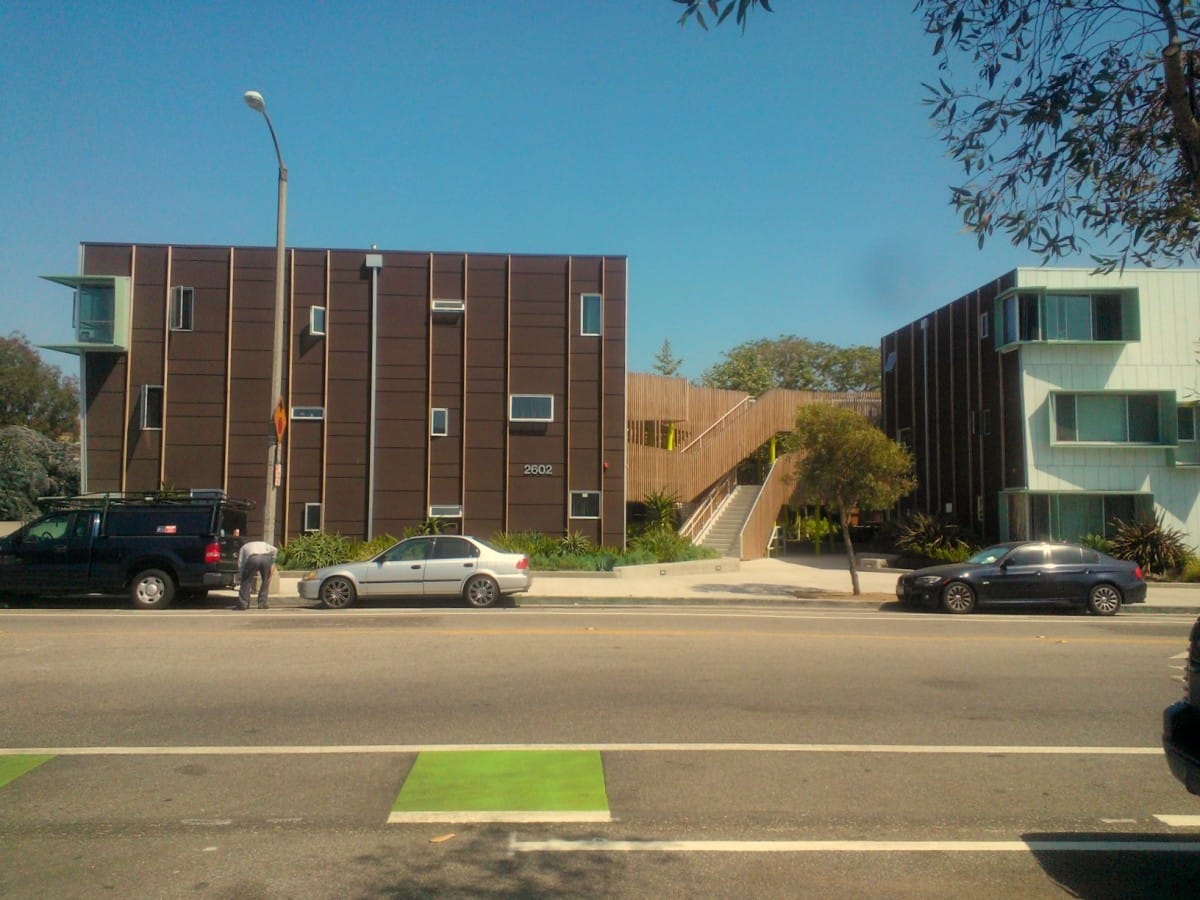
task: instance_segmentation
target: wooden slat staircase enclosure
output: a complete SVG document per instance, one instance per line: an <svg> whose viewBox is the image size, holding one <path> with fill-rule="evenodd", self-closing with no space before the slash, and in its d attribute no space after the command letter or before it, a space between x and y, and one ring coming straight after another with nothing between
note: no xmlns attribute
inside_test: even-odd
<svg viewBox="0 0 1200 900"><path fill-rule="evenodd" d="M653 492L675 493L685 503L717 508L712 496L743 460L778 433L792 431L798 409L810 403L829 403L853 408L877 422L880 416L879 392L816 392L773 389L755 399L742 392L700 387L690 384L686 379L639 373L627 374L626 497L634 502ZM791 496L790 478L794 463L783 459L775 464L743 534L742 559L763 557L779 507ZM699 531L705 523L691 520L688 531Z"/></svg>

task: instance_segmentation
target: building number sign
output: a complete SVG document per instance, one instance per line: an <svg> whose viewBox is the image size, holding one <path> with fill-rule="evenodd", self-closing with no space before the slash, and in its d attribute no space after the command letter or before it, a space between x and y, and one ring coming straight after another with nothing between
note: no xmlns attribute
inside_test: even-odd
<svg viewBox="0 0 1200 900"><path fill-rule="evenodd" d="M550 476L554 474L553 469L553 465L549 464L524 464L523 469L523 474L527 476Z"/></svg>

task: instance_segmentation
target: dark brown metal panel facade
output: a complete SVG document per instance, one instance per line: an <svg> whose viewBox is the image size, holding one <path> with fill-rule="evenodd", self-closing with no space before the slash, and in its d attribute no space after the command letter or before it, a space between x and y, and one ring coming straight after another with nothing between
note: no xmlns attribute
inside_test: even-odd
<svg viewBox="0 0 1200 900"><path fill-rule="evenodd" d="M227 249L206 247L171 248L170 287L183 286L193 288L193 319L191 331L166 331L168 344L166 382L164 477L167 486L222 487L226 405L225 356L212 352L215 347L224 348L227 338L229 254Z"/></svg>
<svg viewBox="0 0 1200 900"><path fill-rule="evenodd" d="M235 248L232 255L233 289L231 320L231 354L228 374L229 414L229 473L226 491L233 496L253 499L259 506L248 515L248 533L261 535L263 521L261 505L264 497L269 455L276 439L270 417L277 398L271 398L271 358L275 297L275 253L273 248ZM214 344L209 350L215 357L221 350Z"/></svg>
<svg viewBox="0 0 1200 900"><path fill-rule="evenodd" d="M432 324L430 313L430 257L423 253L384 253L379 271L379 323L376 412L377 418L375 488L375 534L401 535L405 528L423 520L428 516L427 467L430 437L429 410L429 346ZM362 534L366 523L361 521L347 534ZM364 467L360 474L365 486L367 474Z"/></svg>
<svg viewBox="0 0 1200 900"><path fill-rule="evenodd" d="M619 548L624 545L626 524L625 479L627 292L628 274L627 261L623 258L605 257L604 262L602 408L602 443L600 448L602 477L602 544Z"/></svg>
<svg viewBox="0 0 1200 900"><path fill-rule="evenodd" d="M918 487L908 499L898 504L899 511L918 510L941 516L985 540L995 539L999 529L998 504L1001 489L1012 480L1025 478L1019 419L1012 423L1020 408L1019 384L1013 362L995 350L994 300L1016 281L1012 272L885 336L881 343L885 365L890 354L895 353L894 365L883 376L883 410L885 431L893 438L903 438L914 454ZM987 314L989 332L985 337L980 328L982 314Z"/></svg>
<svg viewBox="0 0 1200 900"><path fill-rule="evenodd" d="M468 259L467 276L469 291L465 324L467 337L466 384L462 422L467 423L464 475L464 530L486 536L503 530L507 484L505 462L507 427L506 339L508 258L501 255L472 254Z"/></svg>
<svg viewBox="0 0 1200 900"><path fill-rule="evenodd" d="M84 353L83 373L85 445L87 449L87 489L97 491L121 490L125 467L124 450L130 425L126 417L126 387L128 360L127 355ZM128 277L132 274L134 262L132 248L127 245L84 245L81 274L102 274ZM131 404L131 414L137 415Z"/></svg>
<svg viewBox="0 0 1200 900"><path fill-rule="evenodd" d="M314 415L288 418L280 496L287 539L303 529L305 503L321 503L323 529L351 536L398 534L428 516L430 504L463 505L462 529L486 537L505 527L561 534L568 528L571 490L601 491L601 516L570 525L601 542L620 545L624 536L624 452L626 268L625 258L381 252L372 332L372 273L365 250L288 250L286 291L288 340L283 364L286 408L310 407ZM84 247L85 273L135 275L130 353L85 356L90 488L158 488L160 462L172 487L216 487L261 502L274 435L270 389L275 257L273 248L95 244ZM554 419L546 423L509 423L509 398L512 393L553 395ZM143 383L166 387L165 432L140 430L136 400ZM172 285L194 288L194 323L192 331L168 331L166 317ZM602 336L580 335L580 297L584 293L602 293ZM431 407L448 410L449 435L431 437ZM313 306L326 307L326 335L310 333L308 317ZM434 313L433 299L465 301L459 313ZM248 522L250 534L261 528L261 509ZM160 456L159 437L166 433L165 456ZM374 495L369 496L374 453Z"/></svg>

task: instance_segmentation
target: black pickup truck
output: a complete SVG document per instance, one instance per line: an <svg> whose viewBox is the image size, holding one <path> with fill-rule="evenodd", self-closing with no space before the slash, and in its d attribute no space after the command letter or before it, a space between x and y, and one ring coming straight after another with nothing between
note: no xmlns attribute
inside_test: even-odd
<svg viewBox="0 0 1200 900"><path fill-rule="evenodd" d="M230 500L222 492L206 491L193 496L130 495L114 494L51 499L43 503L47 513L0 540L0 595L50 596L98 594L127 595L133 606L143 609L165 609L176 599L202 599L210 589L231 588L237 572L238 555L246 528L246 510L253 506L247 501Z"/></svg>

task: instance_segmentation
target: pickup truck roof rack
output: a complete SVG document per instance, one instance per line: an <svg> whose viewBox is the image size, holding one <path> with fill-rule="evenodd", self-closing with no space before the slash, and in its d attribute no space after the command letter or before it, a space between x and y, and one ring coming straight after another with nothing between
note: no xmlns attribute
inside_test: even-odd
<svg viewBox="0 0 1200 900"><path fill-rule="evenodd" d="M112 506L177 505L183 506L205 504L218 500L233 509L248 510L256 508L253 501L228 497L222 489L195 489L190 491L121 491L95 492L72 496L39 497L39 505L46 511L102 507L106 510Z"/></svg>

